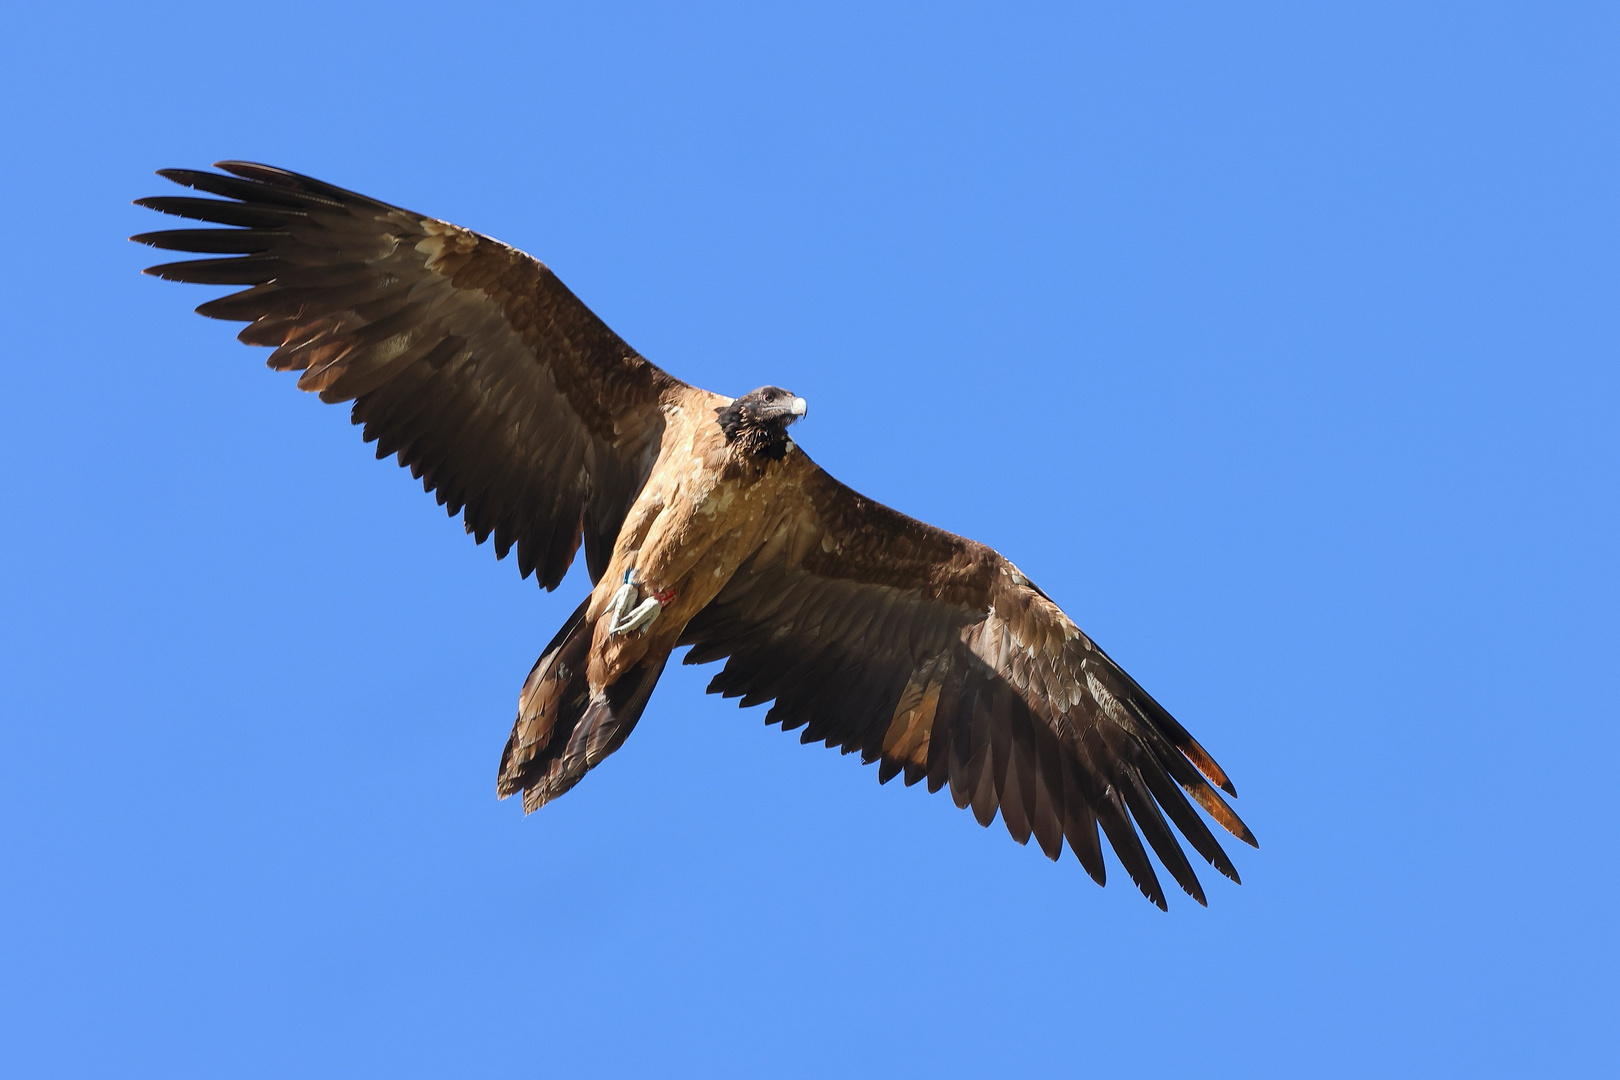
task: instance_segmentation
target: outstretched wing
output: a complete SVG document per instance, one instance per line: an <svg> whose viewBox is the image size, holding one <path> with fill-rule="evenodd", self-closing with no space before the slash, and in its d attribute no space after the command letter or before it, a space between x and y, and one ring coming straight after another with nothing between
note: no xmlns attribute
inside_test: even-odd
<svg viewBox="0 0 1620 1080"><path fill-rule="evenodd" d="M1065 841L1097 883L1105 881L1098 825L1142 893L1163 909L1166 901L1137 830L1180 885L1202 904L1205 895L1165 816L1200 855L1235 882L1239 875L1187 796L1229 831L1251 845L1254 837L1205 778L1236 794L1222 770L1194 739L1014 566L995 551L875 504L811 465L787 520L684 632L688 664L727 659L707 688L751 705L775 699L766 721L802 731L801 742L823 742L880 764L881 783L903 773L907 786L926 779L930 792L949 784L953 799L987 826L999 810L1012 837L1022 844L1033 834L1048 857L1058 859Z"/></svg>
<svg viewBox="0 0 1620 1080"><path fill-rule="evenodd" d="M156 265L146 272L168 280L249 287L197 308L205 316L250 323L238 336L247 344L273 346L270 367L303 372L297 385L329 402L353 401L352 416L381 458L393 453L481 543L493 535L498 558L516 546L519 569L551 590L561 581L582 541L593 581L608 563L618 528L656 459L663 426L661 397L686 387L633 351L536 259L482 235L290 172L245 162L221 162L226 173L165 169L160 176L221 199L170 196L141 199L137 204L169 214L233 228L180 229L142 234L132 239L162 249L223 256Z"/></svg>

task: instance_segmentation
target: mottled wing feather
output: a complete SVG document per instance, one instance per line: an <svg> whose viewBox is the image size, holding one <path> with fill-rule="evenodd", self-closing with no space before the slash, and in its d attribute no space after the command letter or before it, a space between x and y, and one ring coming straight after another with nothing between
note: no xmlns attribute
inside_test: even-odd
<svg viewBox="0 0 1620 1080"><path fill-rule="evenodd" d="M1141 892L1162 908L1166 901L1146 849L1201 904L1203 891L1171 826L1223 874L1237 881L1237 872L1187 798L1191 797L1225 828L1252 845L1253 836L1204 777L1231 791L1231 784L1202 747L1011 564L991 549L919 522L861 496L817 469L810 471L781 527L686 629L687 664L726 660L708 688L748 705L774 701L766 720L879 765L879 779L950 789L954 801L987 826L998 814L1019 844L1033 837L1048 856L1057 859L1065 842L1093 878L1104 881L1099 826Z"/></svg>
<svg viewBox="0 0 1620 1080"><path fill-rule="evenodd" d="M655 460L663 427L662 398L686 386L640 357L570 292L543 264L488 237L283 170L241 162L223 162L227 174L167 169L159 175L217 198L174 196L139 200L139 206L228 228L185 228L135 236L153 247L221 257L167 263L147 271L164 279L247 288L199 306L201 314L250 324L238 335L246 343L272 347L270 367L302 372L298 385L329 402L353 401L352 417L381 456L396 456L481 543L493 536L499 558L516 548L519 570L554 589L583 543L593 581L606 568L619 527Z"/></svg>

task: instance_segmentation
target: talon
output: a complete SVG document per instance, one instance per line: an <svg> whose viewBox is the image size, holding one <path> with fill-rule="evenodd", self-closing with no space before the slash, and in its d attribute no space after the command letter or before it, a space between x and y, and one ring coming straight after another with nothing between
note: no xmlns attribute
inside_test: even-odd
<svg viewBox="0 0 1620 1080"><path fill-rule="evenodd" d="M651 590L646 598L637 603L640 596L640 588L635 579L635 571L632 567L625 570L622 579L623 583L614 595L607 612L610 636L619 636L649 625L659 616L662 607L675 596L674 589Z"/></svg>
<svg viewBox="0 0 1620 1080"><path fill-rule="evenodd" d="M626 580L616 592L606 613L609 620L610 630L613 634L620 632L617 628L625 619L638 599L638 588L627 580L629 575L627 570Z"/></svg>
<svg viewBox="0 0 1620 1080"><path fill-rule="evenodd" d="M659 615L663 604L655 596L649 596L625 616L615 621L610 627L610 634L616 636L642 628L652 623Z"/></svg>

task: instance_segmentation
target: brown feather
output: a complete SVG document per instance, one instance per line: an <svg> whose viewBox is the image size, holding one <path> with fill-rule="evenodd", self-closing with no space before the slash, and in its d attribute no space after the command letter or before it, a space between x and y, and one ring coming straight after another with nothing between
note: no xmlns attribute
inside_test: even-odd
<svg viewBox="0 0 1620 1080"><path fill-rule="evenodd" d="M993 551L922 524L851 492L801 457L796 487L782 496L799 500L795 526L775 529L708 607L697 613L679 640L694 647L687 662L728 661L710 690L742 696L744 705L773 701L770 720L802 729L801 740L860 750L884 783L905 771L909 783L927 778L931 791L949 785L953 801L986 825L999 813L1015 841L1036 838L1044 854L1056 858L1066 841L1090 876L1104 880L1099 825L1146 896L1162 906L1165 898L1142 841L1144 837L1189 895L1204 897L1169 823L1223 875L1236 872L1182 792L1246 840L1249 833L1202 779L1226 780L1201 747L1048 600ZM923 731L920 705L932 679L940 681Z"/></svg>
<svg viewBox="0 0 1620 1080"><path fill-rule="evenodd" d="M1178 883L1201 903L1206 899L1176 834L1233 881L1238 873L1193 805L1248 844L1254 836L1210 784L1234 795L1232 782L1197 741L1009 562L990 549L922 523L855 493L820 470L787 436L779 387L732 402L675 380L628 347L541 263L493 239L316 180L254 163L221 162L222 173L167 169L160 175L215 198L164 196L139 201L155 211L224 228L178 228L134 237L154 248L214 256L160 264L147 272L172 280L243 287L197 308L203 315L248 323L238 336L327 402L352 402L350 415L380 457L395 456L474 537L554 589L582 547L595 588L534 665L497 779L502 796L521 791L530 810L563 793L622 743L639 718L672 648L691 645L686 663L724 661L708 687L747 706L772 702L767 721L878 765L878 780L950 788L953 801L987 826L999 812L1011 836L1057 859L1065 842L1099 885L1105 880L1102 834L1145 896L1163 908L1165 900L1143 839ZM666 599L650 629L615 635L601 619L616 589L631 574Z"/></svg>
<svg viewBox="0 0 1620 1080"><path fill-rule="evenodd" d="M491 239L303 176L249 163L227 162L227 175L195 170L165 170L160 175L222 200L166 196L142 201L159 212L240 227L145 233L135 239L162 249L242 255L163 264L148 272L174 280L250 287L200 307L205 315L249 322L243 340L276 346L272 367L305 372L299 385L330 401L355 399L354 416L385 455L393 453L431 488L447 487L442 501L463 507L469 531L486 538L495 531L501 555L518 545L523 571L538 570L542 585L555 587L578 548L582 515L594 526L593 552L608 548L653 462L646 452L662 432L661 401L702 394L668 376L628 348L541 264ZM602 463L594 473L581 467L588 459ZM394 382L409 392L388 393Z"/></svg>

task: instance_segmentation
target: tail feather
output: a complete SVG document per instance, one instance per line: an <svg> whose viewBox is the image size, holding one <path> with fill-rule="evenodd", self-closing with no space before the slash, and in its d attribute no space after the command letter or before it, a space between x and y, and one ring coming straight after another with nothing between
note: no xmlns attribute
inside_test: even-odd
<svg viewBox="0 0 1620 1080"><path fill-rule="evenodd" d="M521 694L516 722L502 757L497 786L501 799L523 790L525 813L536 809L572 788L593 767L621 746L635 726L661 674L668 656L646 659L599 694L592 696L586 676L595 623L584 619L588 598L568 619L533 667Z"/></svg>
<svg viewBox="0 0 1620 1080"><path fill-rule="evenodd" d="M588 694L585 673L593 627L585 621L585 613L589 600L588 596L564 623L531 669L521 693L516 721L501 760L497 789L498 797L504 798L519 791L535 760L549 745L559 714L563 712L578 714L583 708L583 698Z"/></svg>

